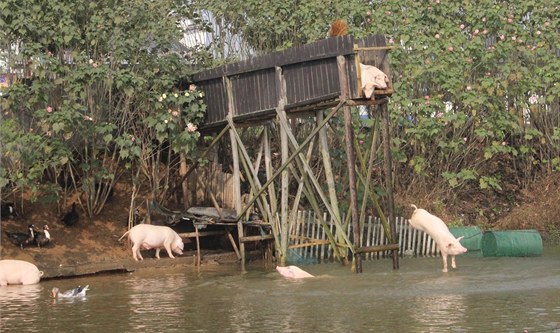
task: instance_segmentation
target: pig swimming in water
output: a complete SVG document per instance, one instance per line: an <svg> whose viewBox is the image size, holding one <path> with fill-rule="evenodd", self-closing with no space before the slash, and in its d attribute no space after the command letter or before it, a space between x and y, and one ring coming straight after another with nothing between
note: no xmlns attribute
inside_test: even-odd
<svg viewBox="0 0 560 333"><path fill-rule="evenodd" d="M448 272L447 261L447 256L450 255L452 268L456 268L455 256L467 252L467 249L460 244L460 241L463 237L456 238L452 235L447 226L442 220L423 209L419 209L414 205L410 205L415 209L411 216L410 223L415 229L425 232L436 242L443 258L443 272Z"/></svg>
<svg viewBox="0 0 560 333"><path fill-rule="evenodd" d="M29 262L21 260L0 260L0 286L14 285L18 284L25 285L35 284L39 282L41 277L43 276L43 271L39 271L39 269L33 264Z"/></svg>
<svg viewBox="0 0 560 333"><path fill-rule="evenodd" d="M165 248L170 258L174 258L172 251L179 255L183 255L184 244L180 236L172 229L166 226L160 226L145 224L140 224L135 226L125 233L119 240L119 241L127 235L132 242L133 243L132 252L134 260L144 260L139 250L143 248L147 250L152 249L156 249L156 258L160 259L159 253L161 248Z"/></svg>
<svg viewBox="0 0 560 333"><path fill-rule="evenodd" d="M314 277L314 276L296 266L289 266L281 267L283 266L277 266L276 269L279 273L285 277L295 279L299 279L303 278Z"/></svg>

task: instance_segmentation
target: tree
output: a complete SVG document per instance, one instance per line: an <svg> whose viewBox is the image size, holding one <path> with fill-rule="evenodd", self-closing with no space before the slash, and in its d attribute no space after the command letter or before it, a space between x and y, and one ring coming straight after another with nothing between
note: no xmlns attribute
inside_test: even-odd
<svg viewBox="0 0 560 333"><path fill-rule="evenodd" d="M188 7L171 0L83 1L60 1L56 2L28 1L22 7L20 1L8 0L0 3L0 26L2 45L17 49L7 60L11 69L22 78L10 88L1 126L2 153L1 186L11 184L12 191L22 191L30 187L36 192L38 198L57 199L69 188L86 193L80 198L90 216L100 212L115 182L126 168L134 168L133 174L153 174L148 168L158 168L164 146L172 153L191 152L199 136L196 126L204 117L205 107L202 101L202 93L181 83L192 70L192 65L197 62L196 52L185 58L173 50L173 46L181 38L180 19L198 20ZM154 187L154 196L158 197L165 188ZM159 158L152 163L147 161L154 156Z"/></svg>

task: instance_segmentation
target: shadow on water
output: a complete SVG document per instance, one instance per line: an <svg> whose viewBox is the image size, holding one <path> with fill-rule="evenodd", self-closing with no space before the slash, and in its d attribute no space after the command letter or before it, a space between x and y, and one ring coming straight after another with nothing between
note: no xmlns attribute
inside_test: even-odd
<svg viewBox="0 0 560 333"><path fill-rule="evenodd" d="M446 274L441 272L441 258L401 258L401 270L393 271L390 260L364 261L364 274L355 275L349 267L333 263L301 267L317 277L303 280L290 280L282 277L272 267L265 267L260 263L251 263L244 274L237 265L208 267L199 272L193 269L149 269L130 274L86 277L77 279L45 281L33 286L13 286L0 288L1 329L9 328L9 332L239 332L522 332L560 332L560 251L554 248L538 258L488 258L463 256L457 258L458 268ZM83 300L53 302L49 292L53 286L65 290L89 283L91 289Z"/></svg>

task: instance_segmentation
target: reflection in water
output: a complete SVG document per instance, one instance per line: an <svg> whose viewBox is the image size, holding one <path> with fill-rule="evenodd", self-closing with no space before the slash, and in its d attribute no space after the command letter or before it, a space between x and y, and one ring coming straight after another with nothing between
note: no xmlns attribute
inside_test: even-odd
<svg viewBox="0 0 560 333"><path fill-rule="evenodd" d="M338 264L323 264L306 267L307 271L317 276L330 276L297 281L282 278L273 268L249 267L247 274L230 267L218 267L198 273L186 268L144 270L125 275L93 276L76 279L43 281L38 285L0 287L0 331L21 332L229 332L237 333L268 332L521 332L560 332L560 252L555 255L524 259L514 258L489 259L464 257L458 270L445 274L441 273L439 258L402 259L400 271L393 271L389 261L364 262L364 273L359 275L350 272L349 268ZM65 290L88 283L91 287L85 299L73 302L53 301L49 291L55 286Z"/></svg>
<svg viewBox="0 0 560 333"><path fill-rule="evenodd" d="M419 327L445 327L452 328L458 323L464 322L463 318L466 311L465 298L463 295L452 295L443 295L415 297L413 301L413 306L417 311L412 312L412 318L417 322Z"/></svg>

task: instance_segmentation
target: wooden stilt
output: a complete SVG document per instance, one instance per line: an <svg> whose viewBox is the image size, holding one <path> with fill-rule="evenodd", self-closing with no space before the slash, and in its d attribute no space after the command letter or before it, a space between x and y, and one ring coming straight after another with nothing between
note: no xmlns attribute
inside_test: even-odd
<svg viewBox="0 0 560 333"><path fill-rule="evenodd" d="M384 162L385 184L387 195L387 205L389 220L393 243L398 243L396 236L396 223L394 213L394 208L393 189L392 185L393 181L392 172L392 165L390 141L390 123L387 103L382 103L380 107L382 111L382 118L383 126L382 133L384 145ZM393 269L399 269L398 248L392 251L393 263Z"/></svg>
<svg viewBox="0 0 560 333"><path fill-rule="evenodd" d="M353 143L354 139L352 117L350 107L344 105L343 110L344 112L346 152L348 167L351 214L352 214L353 237L354 247L361 247L360 240L362 231L359 227L357 191L356 187L355 160L355 153ZM345 100L349 94L349 88L346 74L346 60L344 56L338 56L337 60L339 75L341 90L341 100ZM360 253L355 253L355 269L356 273L362 273L362 259Z"/></svg>

